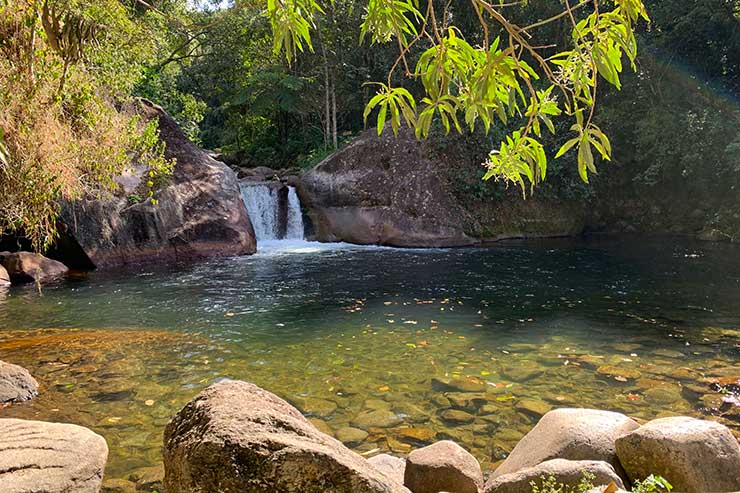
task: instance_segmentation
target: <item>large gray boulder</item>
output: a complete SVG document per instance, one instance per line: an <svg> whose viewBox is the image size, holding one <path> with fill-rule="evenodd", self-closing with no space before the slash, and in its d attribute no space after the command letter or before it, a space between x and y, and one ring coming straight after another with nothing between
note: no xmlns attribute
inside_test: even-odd
<svg viewBox="0 0 740 493"><path fill-rule="evenodd" d="M740 446L730 430L719 423L687 417L670 417L653 420L634 431L616 440L616 450L620 461L631 481L642 480L651 474L661 475L671 483L676 491L691 493L707 492L722 493L740 491Z"/></svg>
<svg viewBox="0 0 740 493"><path fill-rule="evenodd" d="M425 156L421 145L409 130L402 130L397 139L389 129L378 138L376 130L367 131L345 148L335 153L316 167L303 175L298 190L303 205L308 208L316 238L321 241L343 241L360 244L378 244L406 247L435 247L471 245L477 241L464 233L460 218L464 213L439 178L435 164Z"/></svg>
<svg viewBox="0 0 740 493"><path fill-rule="evenodd" d="M489 480L485 485L484 493L531 493L532 489L531 483L533 482L539 485L551 476L555 478L557 484L561 484L569 488L576 488L585 477L585 473L593 476L592 484L608 484L612 482L619 488L624 488L623 482L609 463L602 461L574 461L562 459L554 459L515 472L498 476Z"/></svg>
<svg viewBox="0 0 740 493"><path fill-rule="evenodd" d="M20 366L0 361L0 403L17 402L29 400L35 397L38 393L38 383L26 369Z"/></svg>
<svg viewBox="0 0 740 493"><path fill-rule="evenodd" d="M624 474L617 458L614 444L616 439L640 427L635 421L620 413L587 409L562 408L551 411L544 415L534 428L520 440L506 460L494 471L493 476L497 477L524 469L552 459L585 460L605 461L611 464L620 475Z"/></svg>
<svg viewBox="0 0 740 493"><path fill-rule="evenodd" d="M210 386L198 395L179 412L166 427L164 437L165 490L169 493L199 493L217 491L224 493L291 492L314 493L408 493L404 487L374 467L362 457L346 448L338 441L320 432L296 409L280 398L252 384L240 381L225 381Z"/></svg>
<svg viewBox="0 0 740 493"><path fill-rule="evenodd" d="M33 492L56 493L96 493L100 491L109 448L104 439L90 430L76 425L12 419L0 419L0 489L5 493L26 493Z"/></svg>
<svg viewBox="0 0 740 493"><path fill-rule="evenodd" d="M404 477L404 485L414 493L436 493L440 492L461 493L477 493L483 486L483 476L480 465L474 457L454 442L445 440L411 452L407 459Z"/></svg>
<svg viewBox="0 0 740 493"><path fill-rule="evenodd" d="M6 271L9 278L13 283L48 282L62 278L68 273L68 269L63 263L48 258L36 253L26 252L0 252L0 262ZM2 284L2 272L0 272L0 284Z"/></svg>
<svg viewBox="0 0 740 493"><path fill-rule="evenodd" d="M90 263L98 268L158 261L184 261L254 253L257 247L253 229L242 199L236 174L223 163L215 160L187 139L173 118L160 107L142 100L134 108L144 121L158 120L161 140L166 144L165 156L177 160L172 177L156 194L157 203L131 201L132 197L146 197L145 170L135 166L118 179L120 190L116 195L99 199L82 200L63 204L61 217L65 225L62 244L68 245L66 250L88 258L79 264Z"/></svg>

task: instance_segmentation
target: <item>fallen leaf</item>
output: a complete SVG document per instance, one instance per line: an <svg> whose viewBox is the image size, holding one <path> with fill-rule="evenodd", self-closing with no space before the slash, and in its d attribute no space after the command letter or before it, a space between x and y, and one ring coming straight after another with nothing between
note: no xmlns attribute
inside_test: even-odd
<svg viewBox="0 0 740 493"><path fill-rule="evenodd" d="M150 400L146 400L145 403L146 406L153 406L155 402L154 400L148 399Z"/></svg>
<svg viewBox="0 0 740 493"><path fill-rule="evenodd" d="M390 387L386 385L378 387L378 391L382 392L386 392L390 390Z"/></svg>

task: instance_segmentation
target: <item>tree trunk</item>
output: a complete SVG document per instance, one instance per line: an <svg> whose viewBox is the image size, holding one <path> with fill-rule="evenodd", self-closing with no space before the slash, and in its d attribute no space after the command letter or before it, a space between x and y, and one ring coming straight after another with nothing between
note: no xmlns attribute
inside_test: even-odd
<svg viewBox="0 0 740 493"><path fill-rule="evenodd" d="M328 61L325 48L322 42L322 53L324 61L325 104L325 114L324 137L326 147L330 146L331 124L330 99L330 85Z"/></svg>
<svg viewBox="0 0 740 493"><path fill-rule="evenodd" d="M338 148L337 125L337 116L336 93L336 88L335 84L332 84L332 142L334 150Z"/></svg>

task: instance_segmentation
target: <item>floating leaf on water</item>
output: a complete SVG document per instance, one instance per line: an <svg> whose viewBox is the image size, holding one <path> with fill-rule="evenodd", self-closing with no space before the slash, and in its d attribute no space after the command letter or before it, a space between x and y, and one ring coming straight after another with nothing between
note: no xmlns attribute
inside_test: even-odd
<svg viewBox="0 0 740 493"><path fill-rule="evenodd" d="M430 342L426 340L423 340L418 342L418 344L421 346L426 346L430 345Z"/></svg>
<svg viewBox="0 0 740 493"><path fill-rule="evenodd" d="M404 321L404 324L416 325L418 322L414 320L406 320L408 321Z"/></svg>
<svg viewBox="0 0 740 493"><path fill-rule="evenodd" d="M147 406L153 406L155 402L155 401L151 399L147 399L144 404Z"/></svg>
<svg viewBox="0 0 740 493"><path fill-rule="evenodd" d="M406 343L406 346L413 348L416 348L417 347L416 344L412 343Z"/></svg>
<svg viewBox="0 0 740 493"><path fill-rule="evenodd" d="M640 400L642 398L637 394L629 393L627 394L626 395L627 399L634 401Z"/></svg>
<svg viewBox="0 0 740 493"><path fill-rule="evenodd" d="M489 371L483 370L479 373L483 376L486 376L492 374Z"/></svg>
<svg viewBox="0 0 740 493"><path fill-rule="evenodd" d="M223 315L226 317L232 317L236 314L233 312L227 312Z"/></svg>
<svg viewBox="0 0 740 493"><path fill-rule="evenodd" d="M615 380L621 382L626 382L629 380L625 377L620 375L614 377Z"/></svg>
<svg viewBox="0 0 740 493"><path fill-rule="evenodd" d="M390 390L390 387L386 385L385 385L378 387L378 391L382 392L386 392Z"/></svg>

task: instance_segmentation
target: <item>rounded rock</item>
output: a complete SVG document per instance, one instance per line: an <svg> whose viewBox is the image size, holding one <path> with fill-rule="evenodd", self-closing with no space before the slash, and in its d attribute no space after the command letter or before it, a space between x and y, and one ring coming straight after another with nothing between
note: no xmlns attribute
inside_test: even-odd
<svg viewBox="0 0 740 493"><path fill-rule="evenodd" d="M740 490L740 446L730 430L719 423L687 417L668 417L651 421L634 431L616 440L616 452L623 467L631 480L642 480L651 474L661 475L673 485L675 490L687 493L712 492L727 492Z"/></svg>
<svg viewBox="0 0 740 493"><path fill-rule="evenodd" d="M25 368L2 361L0 361L0 403L17 402L29 400L35 397L38 393L38 383Z"/></svg>
<svg viewBox="0 0 740 493"><path fill-rule="evenodd" d="M518 442L509 456L493 473L493 477L511 473L533 466L552 459L587 460L605 461L611 464L621 477L623 473L616 455L614 440L640 427L635 421L620 413L587 409L562 408L551 411L544 415L534 428Z"/></svg>
<svg viewBox="0 0 740 493"><path fill-rule="evenodd" d="M412 452L407 459L404 477L404 485L414 493L437 493L442 491L454 493L478 493L483 484L483 477L480 465L472 455L454 442L445 440Z"/></svg>

